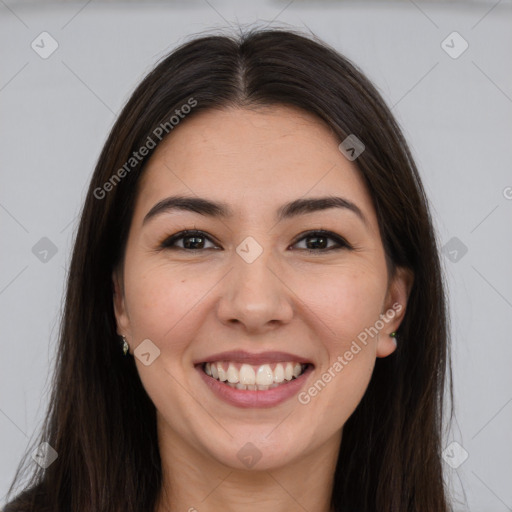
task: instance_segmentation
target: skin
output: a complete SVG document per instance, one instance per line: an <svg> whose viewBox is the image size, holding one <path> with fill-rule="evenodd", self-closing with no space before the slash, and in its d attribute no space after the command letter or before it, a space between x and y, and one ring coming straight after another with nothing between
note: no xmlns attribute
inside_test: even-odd
<svg viewBox="0 0 512 512"><path fill-rule="evenodd" d="M283 107L205 111L185 119L156 149L141 180L122 268L114 270L114 306L119 334L126 336L131 354L142 341L149 338L161 353L148 367L135 357L140 378L157 411L157 423L164 482L155 511L276 511L302 510L329 511L333 476L344 424L360 401L368 385L377 357L388 357L397 346L389 334L400 327L413 279L409 272L399 268L393 280L388 278L384 251L371 198L355 166L338 150L339 139L317 118L296 108ZM235 407L217 398L203 382L192 362L224 350L242 349L255 353L274 350L295 353L314 362L315 367L303 389L307 389L347 351L357 336L396 304L403 308L382 328L324 388L305 405L296 396L275 407L260 409ZM187 211L170 211L154 217L143 225L143 218L158 201L177 193L227 202L236 214L231 218L214 218ZM276 222L275 213L282 204L303 197L316 197L339 195L358 205L369 225L348 209L331 208ZM304 231L326 229L344 238L354 249L306 251L308 241L315 243L314 235L304 239ZM181 248L189 239L177 241L176 248L158 249L164 239L184 229L197 229L206 233L195 251ZM263 253L250 265L236 253L236 247L249 235L263 248ZM248 441L256 445L262 458L249 470L236 455ZM328 248L338 243L328 239Z"/></svg>

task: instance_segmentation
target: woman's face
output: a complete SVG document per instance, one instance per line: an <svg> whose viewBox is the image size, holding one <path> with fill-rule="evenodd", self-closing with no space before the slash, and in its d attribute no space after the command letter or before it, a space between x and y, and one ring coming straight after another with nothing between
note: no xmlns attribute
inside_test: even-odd
<svg viewBox="0 0 512 512"><path fill-rule="evenodd" d="M376 358L390 355L396 346L389 334L400 325L411 283L408 273L400 271L389 281L376 215L370 196L354 165L339 151L337 137L312 115L287 107L257 110L233 109L198 113L182 122L159 146L147 166L140 185L122 269L112 275L116 286L114 300L118 331L126 337L144 387L156 408L161 441L175 448L184 447L201 461L219 462L233 468L267 469L290 464L327 446L336 453L343 426L360 401L368 385ZM337 207L311 199L340 197ZM174 195L190 198L177 203L165 202ZM179 235L183 230L195 230L194 234Z"/></svg>

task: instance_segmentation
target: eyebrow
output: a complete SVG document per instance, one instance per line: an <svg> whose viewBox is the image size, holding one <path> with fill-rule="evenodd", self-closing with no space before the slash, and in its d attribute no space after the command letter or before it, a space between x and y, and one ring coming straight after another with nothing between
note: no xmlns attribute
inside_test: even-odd
<svg viewBox="0 0 512 512"><path fill-rule="evenodd" d="M234 216L232 209L226 203L213 201L208 199L198 197L186 196L172 196L164 199L155 204L145 216L143 221L143 225L156 216L173 211L188 211L216 218L226 218ZM308 198L302 198L294 200L281 206L277 211L276 218L280 221L301 215L333 208L345 209L352 212L368 227L369 225L368 221L359 207L352 202L344 198L335 196L324 196L326 197Z"/></svg>

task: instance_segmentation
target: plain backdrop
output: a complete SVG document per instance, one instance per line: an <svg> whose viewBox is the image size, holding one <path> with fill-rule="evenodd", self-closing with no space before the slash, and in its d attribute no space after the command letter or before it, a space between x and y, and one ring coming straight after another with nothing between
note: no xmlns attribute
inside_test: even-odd
<svg viewBox="0 0 512 512"><path fill-rule="evenodd" d="M194 0L178 2L28 2L0 0L0 174L0 498L4 496L22 454L37 433L47 404L50 374L53 367L64 281L79 210L98 155L117 114L139 81L163 55L200 32L227 29L235 33L237 26L287 26L311 31L354 61L376 84L404 130L420 170L431 204L449 290L452 330L456 420L443 445L448 448L447 480L454 492L454 511L499 512L512 511L512 270L512 69L509 61L512 48L512 6L510 2L355 2ZM51 49L51 44L59 44L53 54L42 59L42 48Z"/></svg>

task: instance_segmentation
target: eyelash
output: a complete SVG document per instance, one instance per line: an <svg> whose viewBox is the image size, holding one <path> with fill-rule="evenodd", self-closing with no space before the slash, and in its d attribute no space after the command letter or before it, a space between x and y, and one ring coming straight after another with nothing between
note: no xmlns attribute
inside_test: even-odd
<svg viewBox="0 0 512 512"><path fill-rule="evenodd" d="M321 238L319 237L328 238L335 241L338 245L337 247L331 247L323 249L298 249L311 253L326 252L336 250L345 249L352 250L353 248L341 237L332 232L324 230L314 230L302 234L292 245L293 245L305 239L314 237ZM159 246L160 249L177 249L190 252L195 252L204 250L206 249L190 249L173 245L177 241L186 238L195 236L207 239L213 243L213 240L200 230L184 230L168 237L161 242Z"/></svg>

